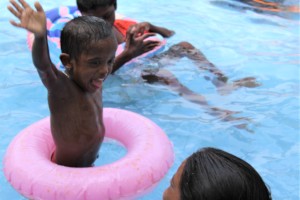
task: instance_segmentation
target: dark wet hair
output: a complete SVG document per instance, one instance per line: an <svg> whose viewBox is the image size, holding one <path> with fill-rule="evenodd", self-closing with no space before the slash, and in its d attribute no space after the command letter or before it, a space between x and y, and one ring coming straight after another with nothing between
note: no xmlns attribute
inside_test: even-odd
<svg viewBox="0 0 300 200"><path fill-rule="evenodd" d="M90 10L94 10L99 7L104 7L114 5L115 9L117 9L117 0L76 0L77 6L80 12L86 12Z"/></svg>
<svg viewBox="0 0 300 200"><path fill-rule="evenodd" d="M241 159L224 151L212 148L204 148L194 153L187 159L181 176L180 185L181 200L249 200L271 200L272 198L268 189L263 180L253 167Z"/></svg>
<svg viewBox="0 0 300 200"><path fill-rule="evenodd" d="M113 37L111 25L104 20L100 18L92 16L81 16L83 17L78 17L68 22L62 30L60 40L62 53L70 54L69 55L72 60L73 58L77 59L79 55L88 50L91 43L104 39L108 37Z"/></svg>

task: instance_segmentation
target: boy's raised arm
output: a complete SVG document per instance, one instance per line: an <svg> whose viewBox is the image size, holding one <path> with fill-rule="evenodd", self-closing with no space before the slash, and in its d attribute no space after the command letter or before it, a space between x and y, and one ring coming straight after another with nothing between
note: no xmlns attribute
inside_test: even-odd
<svg viewBox="0 0 300 200"><path fill-rule="evenodd" d="M17 27L25 29L33 33L35 37L33 45L32 52L33 62L37 69L41 79L44 85L48 88L51 83L56 77L57 71L58 71L52 63L50 59L48 45L47 40L46 17L43 9L39 2L35 3L36 12L23 0L19 0L20 6L16 1L12 0L10 2L12 6L8 6L8 8L12 14L16 16L20 21L19 23L11 20L11 24Z"/></svg>
<svg viewBox="0 0 300 200"><path fill-rule="evenodd" d="M136 26L134 25L127 30L126 37L126 42L124 51L115 59L115 61L112 72L113 73L116 71L123 65L127 62L134 58L139 56L149 51L153 50L156 46L160 45L160 42L156 40L148 40L146 39L155 35L154 33L147 33L139 35L138 34L136 30Z"/></svg>

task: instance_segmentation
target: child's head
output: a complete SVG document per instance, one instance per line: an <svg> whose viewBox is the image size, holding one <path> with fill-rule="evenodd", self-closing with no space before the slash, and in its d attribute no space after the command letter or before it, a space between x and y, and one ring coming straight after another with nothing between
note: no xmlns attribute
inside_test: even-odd
<svg viewBox="0 0 300 200"><path fill-rule="evenodd" d="M77 6L79 10L82 14L83 15L95 16L103 19L113 25L113 24L115 20L115 11L117 7L117 4L116 0L77 0Z"/></svg>
<svg viewBox="0 0 300 200"><path fill-rule="evenodd" d="M220 200L226 199L235 200L270 200L271 196L268 189L260 176L253 167L244 161L237 157L224 151L212 148L205 148L196 152L186 159L181 165L171 181L171 186L164 192L164 200L172 199L173 200L195 200L193 199Z"/></svg>
<svg viewBox="0 0 300 200"><path fill-rule="evenodd" d="M72 60L78 58L81 53L88 50L91 44L97 41L102 40L109 37L114 37L111 30L111 26L103 20L96 17L77 17L67 23L63 29L61 33L61 38L60 40L62 53L65 53L69 55Z"/></svg>
<svg viewBox="0 0 300 200"><path fill-rule="evenodd" d="M112 32L111 25L102 19L91 16L85 16L81 17L75 18L66 24L61 33L61 47L62 53L60 57L63 64L66 68L68 75L80 86L84 89L93 92L102 86L102 82L112 70L117 44L116 38Z"/></svg>

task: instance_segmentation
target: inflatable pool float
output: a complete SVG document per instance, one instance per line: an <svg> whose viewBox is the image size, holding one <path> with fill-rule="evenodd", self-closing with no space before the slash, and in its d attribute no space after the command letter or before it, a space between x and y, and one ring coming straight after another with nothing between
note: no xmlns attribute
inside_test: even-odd
<svg viewBox="0 0 300 200"><path fill-rule="evenodd" d="M63 68L60 62L59 57L61 53L60 44L60 33L66 23L72 19L81 15L77 7L75 6L60 6L62 7L55 8L45 12L47 19L47 29L48 41L49 51L51 59L56 66ZM158 35L157 36L148 38L154 40L160 40L161 45L146 53L126 63L125 65L128 65L136 61L136 59L144 57L151 57L160 52L164 49L166 42L167 41ZM116 21L120 24L123 20L126 27L129 21L136 23L135 21L120 14L116 14ZM27 42L30 49L32 49L32 44L34 39L34 35L32 33L28 32L27 38ZM116 55L118 55L123 51L125 46L125 42L119 45L117 50Z"/></svg>
<svg viewBox="0 0 300 200"><path fill-rule="evenodd" d="M106 138L116 140L122 144L127 150L127 154L119 160L113 163L102 166L89 167L85 168L74 168L62 166L51 162L51 155L55 149L55 145L50 130L50 121L49 117L35 123L31 125L19 133L13 140L9 146L4 159L4 175L13 187L19 192L27 198L31 199L48 200L102 200L133 199L144 194L153 188L164 176L172 164L174 159L173 149L172 145L163 131L154 123L148 119L132 112L118 109L109 108L105 108L103 113L106 132Z"/></svg>

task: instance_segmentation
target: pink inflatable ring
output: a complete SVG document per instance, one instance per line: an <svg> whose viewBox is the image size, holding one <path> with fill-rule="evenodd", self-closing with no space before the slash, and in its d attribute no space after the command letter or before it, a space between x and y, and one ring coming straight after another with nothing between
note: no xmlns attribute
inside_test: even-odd
<svg viewBox="0 0 300 200"><path fill-rule="evenodd" d="M135 113L119 109L105 108L103 116L106 129L106 137L116 140L123 144L127 148L127 153L125 157L111 164L100 166L85 168L75 168L60 166L50 161L51 155L55 148L50 129L50 121L49 117L35 123L25 129L15 137L9 146L4 159L4 173L7 179L16 190L29 199L48 200L94 200L133 199L143 194L156 185L164 176L172 164L174 159L172 145L163 131L158 126L148 119Z"/></svg>

